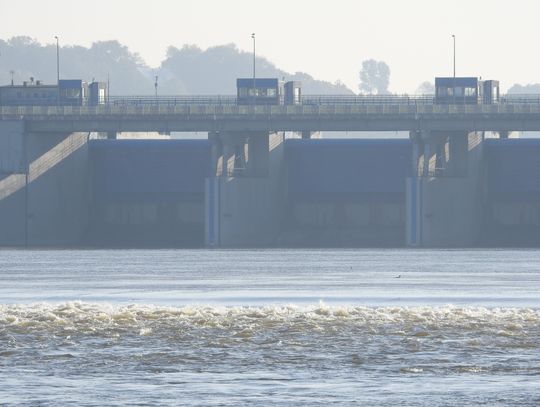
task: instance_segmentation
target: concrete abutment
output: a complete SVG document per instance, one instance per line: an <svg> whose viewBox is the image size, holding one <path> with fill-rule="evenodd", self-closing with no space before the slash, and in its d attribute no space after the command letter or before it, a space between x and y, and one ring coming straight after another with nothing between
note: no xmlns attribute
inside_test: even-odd
<svg viewBox="0 0 540 407"><path fill-rule="evenodd" d="M0 225L0 245L18 247L61 246L81 245L88 222L88 196L89 192L88 173L88 133L59 134L55 133L33 133L26 131L24 120L0 121Z"/></svg>

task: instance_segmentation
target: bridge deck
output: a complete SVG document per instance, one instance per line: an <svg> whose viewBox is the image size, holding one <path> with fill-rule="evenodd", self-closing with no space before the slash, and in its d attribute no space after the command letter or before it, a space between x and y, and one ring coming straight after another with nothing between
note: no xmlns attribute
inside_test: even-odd
<svg viewBox="0 0 540 407"><path fill-rule="evenodd" d="M0 120L13 119L25 119L29 131L43 132L52 131L265 131L277 131L281 130L298 131L332 130L343 131L410 130L492 130L497 131L540 130L540 104L447 105L427 104L409 105L397 104L363 105L353 104L347 105L338 105L248 106L222 105L171 105L117 106L111 105L89 106L0 106Z"/></svg>

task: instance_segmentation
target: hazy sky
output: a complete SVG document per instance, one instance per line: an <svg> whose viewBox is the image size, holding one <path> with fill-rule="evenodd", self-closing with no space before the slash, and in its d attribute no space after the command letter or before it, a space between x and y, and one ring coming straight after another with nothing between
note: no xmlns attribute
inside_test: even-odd
<svg viewBox="0 0 540 407"><path fill-rule="evenodd" d="M55 35L59 35L63 44L89 45L94 41L116 39L140 54L149 65L157 66L164 57L168 45L198 44L201 48L234 42L240 49L252 51L251 33L256 32L257 53L269 59L279 67L291 72L304 71L319 79L333 81L340 80L358 92L358 72L364 59L373 58L386 61L391 69L390 90L396 92L413 92L422 81L431 80L435 75L452 75L452 33L457 36L457 74L499 79L504 90L515 83L540 82L540 54L537 43L540 38L540 0L460 0L448 1L426 0L338 0L331 1L299 0L156 0L148 1L130 0L0 0L0 38L7 39L16 35L28 35L43 43L52 43Z"/></svg>

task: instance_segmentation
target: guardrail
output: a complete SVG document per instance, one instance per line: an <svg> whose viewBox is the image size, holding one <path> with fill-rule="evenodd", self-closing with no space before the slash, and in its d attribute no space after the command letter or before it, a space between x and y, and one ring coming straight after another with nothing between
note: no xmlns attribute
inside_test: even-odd
<svg viewBox="0 0 540 407"><path fill-rule="evenodd" d="M237 105L237 97L232 95L198 95L188 96L160 96L156 97L146 96L112 96L103 104L114 106L175 106L198 105Z"/></svg>
<svg viewBox="0 0 540 407"><path fill-rule="evenodd" d="M303 95L301 104L306 105L433 105L437 104L434 95ZM233 95L201 95L191 96L160 96L156 97L142 96L111 96L108 100L106 104L117 106L169 106L202 105L225 105L229 106L234 105L238 105L237 97ZM505 95L500 98L498 104L511 105L522 105L527 104L540 105L540 95ZM460 100L456 99L456 105L470 104ZM255 106L257 101L254 101Z"/></svg>
<svg viewBox="0 0 540 407"><path fill-rule="evenodd" d="M435 104L435 97L432 95L304 95L302 98L302 104L307 105L431 105Z"/></svg>
<svg viewBox="0 0 540 407"><path fill-rule="evenodd" d="M540 95L536 95L530 94L532 95L505 95L500 98L500 104L511 105L540 105Z"/></svg>
<svg viewBox="0 0 540 407"><path fill-rule="evenodd" d="M261 105L256 99L251 103L239 103L236 95L190 95L152 96L145 95L141 96L111 96L104 102L97 106L126 107L173 106L230 106ZM447 105L449 104L437 103L434 95L302 95L301 105L312 106L341 106L345 105L356 106L414 106ZM540 105L540 95L505 95L501 96L498 105ZM44 107L51 106L70 106L74 107L81 106L70 103L57 103L44 100L34 101L17 101L17 103L5 103L1 106L40 106ZM461 100L457 99L451 105L459 106L468 105L482 105L482 103L466 103L465 99ZM263 105L268 105L266 101Z"/></svg>

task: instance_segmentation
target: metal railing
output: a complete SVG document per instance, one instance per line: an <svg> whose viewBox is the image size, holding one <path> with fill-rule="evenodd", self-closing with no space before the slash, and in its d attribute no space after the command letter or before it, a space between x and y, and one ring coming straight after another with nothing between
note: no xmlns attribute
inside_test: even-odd
<svg viewBox="0 0 540 407"><path fill-rule="evenodd" d="M534 94L527 95L523 94L518 95L517 93L508 95L501 96L499 103L507 105L540 105L540 95Z"/></svg>
<svg viewBox="0 0 540 407"><path fill-rule="evenodd" d="M302 95L301 105L409 105L415 106L420 105L432 105L437 104L434 95ZM236 95L202 95L188 96L160 96L156 97L146 96L111 96L108 100L106 104L117 106L174 106L197 105L241 105L250 104L243 101L239 104ZM497 104L512 105L540 105L540 95L503 95ZM456 99L456 104L460 105L467 104L478 104ZM257 100L253 102L257 105Z"/></svg>
<svg viewBox="0 0 540 407"><path fill-rule="evenodd" d="M304 95L302 98L302 104L307 105L431 105L435 103L435 99L433 95Z"/></svg>
<svg viewBox="0 0 540 407"><path fill-rule="evenodd" d="M110 96L105 104L116 106L174 106L197 105L237 105L237 100L236 96L226 95L182 95L180 96L160 96L156 97L148 96Z"/></svg>
<svg viewBox="0 0 540 407"><path fill-rule="evenodd" d="M419 106L442 105L482 105L482 103L474 103L464 100L457 100L453 103L437 102L434 95L303 95L300 104L308 106L338 106L342 105L357 106L369 105L374 106ZM268 101L260 102L256 100L249 104L244 100L240 100L234 95L208 95L152 96L144 95L142 96L110 96L101 106L133 107L168 106L232 106L256 104L268 105ZM540 95L511 95L502 95L497 105L533 105L540 106ZM69 103L60 103L56 101L40 100L24 100L10 103L0 103L0 106L80 106L79 104Z"/></svg>
<svg viewBox="0 0 540 407"><path fill-rule="evenodd" d="M434 104L434 96L430 95L413 96L405 95L304 95L300 104L307 105L427 105ZM250 104L243 100L239 104L237 97L232 95L198 95L196 96L160 96L156 97L146 96L111 96L106 103L113 106L162 106L195 105L243 105ZM252 104L258 104L256 99ZM264 104L268 104L266 100Z"/></svg>

